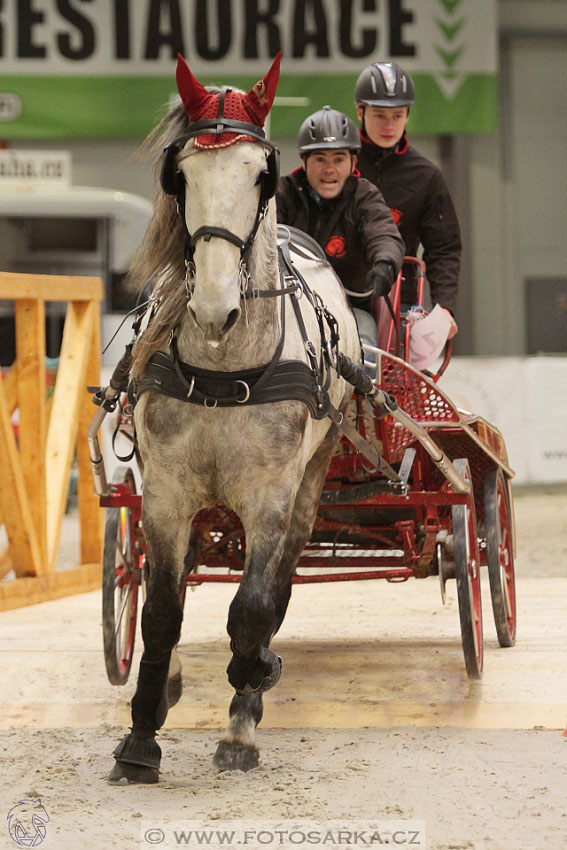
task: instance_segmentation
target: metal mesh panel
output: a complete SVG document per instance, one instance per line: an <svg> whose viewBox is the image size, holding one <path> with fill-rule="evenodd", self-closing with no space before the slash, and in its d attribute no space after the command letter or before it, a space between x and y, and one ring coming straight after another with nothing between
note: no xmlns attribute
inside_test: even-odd
<svg viewBox="0 0 567 850"><path fill-rule="evenodd" d="M434 383L397 358L381 353L380 357L381 369L381 380L380 387L395 398L399 406L414 419L421 424L434 423L458 423L460 418L457 410L441 392ZM385 453L390 462L400 461L405 447L414 441L413 436L396 422L388 418L384 424L382 438L385 444Z"/></svg>

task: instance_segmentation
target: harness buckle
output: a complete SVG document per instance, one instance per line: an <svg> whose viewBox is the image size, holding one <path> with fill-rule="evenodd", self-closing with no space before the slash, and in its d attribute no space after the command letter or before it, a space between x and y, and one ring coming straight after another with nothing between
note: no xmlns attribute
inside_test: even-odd
<svg viewBox="0 0 567 850"><path fill-rule="evenodd" d="M186 398L189 399L192 395L195 384L195 378L194 374L191 378L190 386L188 391L186 394Z"/></svg>
<svg viewBox="0 0 567 850"><path fill-rule="evenodd" d="M306 340L305 343L305 348L309 356L316 359L317 355L317 353L313 344L310 340Z"/></svg>
<svg viewBox="0 0 567 850"><path fill-rule="evenodd" d="M295 286L295 292L292 293L297 300L301 299L304 294L304 290L302 281L293 275L284 276L284 281L288 287L291 285Z"/></svg>
<svg viewBox="0 0 567 850"><path fill-rule="evenodd" d="M242 404L246 403L250 396L250 388L246 381L240 380L236 380L236 384L242 385L244 389L244 398L240 399L236 399L237 403Z"/></svg>
<svg viewBox="0 0 567 850"><path fill-rule="evenodd" d="M239 263L239 270L238 274L239 278L239 285L242 297L245 298L247 292L249 288L250 280L250 274L247 268L246 261L242 258Z"/></svg>
<svg viewBox="0 0 567 850"><path fill-rule="evenodd" d="M330 339L326 339L326 345L327 353L331 362L336 368L337 364L337 354Z"/></svg>

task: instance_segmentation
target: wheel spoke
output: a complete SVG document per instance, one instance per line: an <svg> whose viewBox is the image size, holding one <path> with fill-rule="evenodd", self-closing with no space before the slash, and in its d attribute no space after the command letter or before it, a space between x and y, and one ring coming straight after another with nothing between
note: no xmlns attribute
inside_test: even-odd
<svg viewBox="0 0 567 850"><path fill-rule="evenodd" d="M121 504L106 511L103 563L103 591L102 595L104 656L108 678L113 685L123 685L127 681L131 666L135 640L139 577L138 553L134 522L135 508ZM133 470L128 467L118 467L115 471L112 484L118 497L137 494Z"/></svg>
<svg viewBox="0 0 567 850"><path fill-rule="evenodd" d="M125 610L128 602L132 594L132 587L130 583L125 587L123 595L121 594L122 598L119 612L116 620L115 631L115 635L117 636L120 630L121 625Z"/></svg>

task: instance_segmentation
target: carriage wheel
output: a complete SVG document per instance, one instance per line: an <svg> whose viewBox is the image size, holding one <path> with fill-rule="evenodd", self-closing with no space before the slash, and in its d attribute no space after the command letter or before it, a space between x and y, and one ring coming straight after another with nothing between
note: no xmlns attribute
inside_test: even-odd
<svg viewBox="0 0 567 850"><path fill-rule="evenodd" d="M463 650L467 675L472 679L478 679L482 677L483 657L483 637L479 551L474 504L474 497L472 491L466 504L453 506L452 511L455 569ZM459 473L467 480L471 480L469 465L467 459L460 459L453 462Z"/></svg>
<svg viewBox="0 0 567 850"><path fill-rule="evenodd" d="M108 679L113 685L124 685L128 678L133 658L138 602L138 591L142 580L143 558L135 538L135 527L131 508L123 506L108 509L106 514L103 562L102 599L104 655ZM137 492L131 467L117 467L112 484L121 485L131 493Z"/></svg>
<svg viewBox="0 0 567 850"><path fill-rule="evenodd" d="M514 645L516 637L516 605L514 559L511 532L511 519L506 484L502 470L498 467L487 470L484 485L484 495L486 552L493 611L499 643L501 647L510 647Z"/></svg>

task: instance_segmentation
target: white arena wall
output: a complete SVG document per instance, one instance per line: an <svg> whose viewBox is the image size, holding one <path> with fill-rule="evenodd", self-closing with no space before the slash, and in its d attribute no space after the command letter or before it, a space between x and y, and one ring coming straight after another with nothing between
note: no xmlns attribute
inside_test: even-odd
<svg viewBox="0 0 567 850"><path fill-rule="evenodd" d="M567 356L542 356L529 357L454 357L438 385L458 407L482 416L501 430L508 450L510 466L516 471L515 484L526 484L567 482Z"/></svg>

